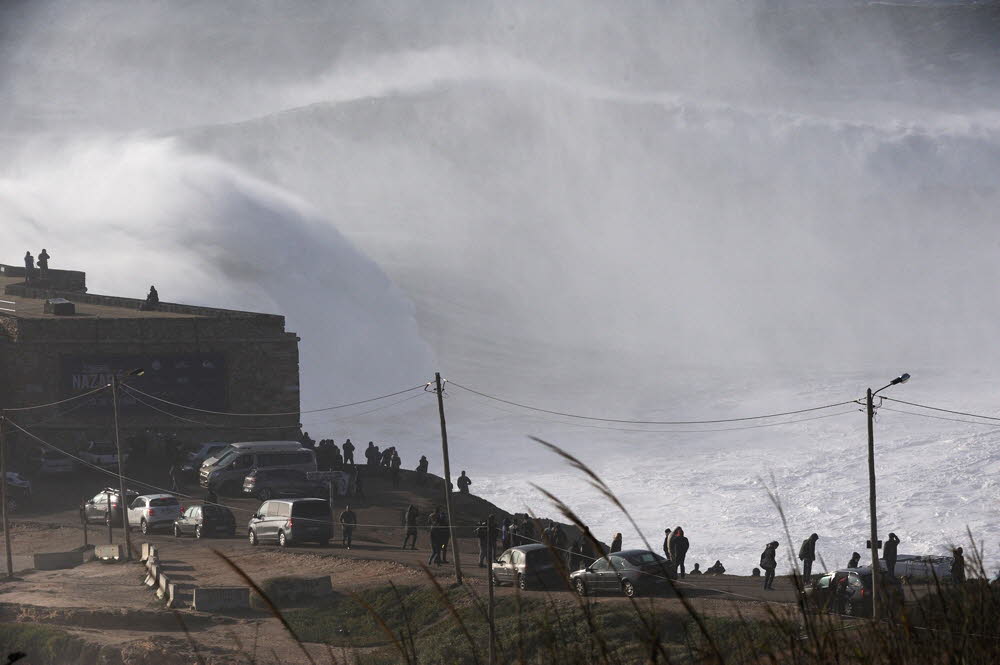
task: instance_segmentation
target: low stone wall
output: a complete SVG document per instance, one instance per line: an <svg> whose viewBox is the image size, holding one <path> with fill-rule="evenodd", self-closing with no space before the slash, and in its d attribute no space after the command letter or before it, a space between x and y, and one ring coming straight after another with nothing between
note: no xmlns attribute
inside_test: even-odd
<svg viewBox="0 0 1000 665"><path fill-rule="evenodd" d="M250 608L250 587L195 587L193 601L193 609L200 611L246 610Z"/></svg>
<svg viewBox="0 0 1000 665"><path fill-rule="evenodd" d="M74 567L90 560L94 557L94 546L89 546L85 547L80 547L70 551L62 552L35 553L32 557L32 562L34 570L54 570L70 568Z"/></svg>

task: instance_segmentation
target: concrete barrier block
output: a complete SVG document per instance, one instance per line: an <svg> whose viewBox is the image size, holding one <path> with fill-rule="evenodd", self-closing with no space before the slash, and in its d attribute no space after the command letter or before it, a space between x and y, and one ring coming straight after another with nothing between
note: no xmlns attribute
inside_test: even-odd
<svg viewBox="0 0 1000 665"><path fill-rule="evenodd" d="M158 586L156 590L156 594L157 598L162 600L167 598L169 582L167 575L161 574L158 580Z"/></svg>
<svg viewBox="0 0 1000 665"><path fill-rule="evenodd" d="M193 597L193 608L198 611L239 610L250 608L250 587L195 587Z"/></svg>
<svg viewBox="0 0 1000 665"><path fill-rule="evenodd" d="M167 587L166 607L171 608L175 608L177 605L177 591L175 583L169 583Z"/></svg>
<svg viewBox="0 0 1000 665"><path fill-rule="evenodd" d="M140 561L145 562L148 560L150 551L151 545L150 543L142 543L140 547Z"/></svg>
<svg viewBox="0 0 1000 665"><path fill-rule="evenodd" d="M120 561L124 560L124 546L121 544L113 544L111 545L99 545L95 547L95 558L105 561Z"/></svg>
<svg viewBox="0 0 1000 665"><path fill-rule="evenodd" d="M83 561L82 553L78 550L61 552L37 553L33 555L33 567L37 570L54 570L71 568L81 564Z"/></svg>
<svg viewBox="0 0 1000 665"><path fill-rule="evenodd" d="M146 586L148 586L152 588L156 587L159 576L159 567L155 565L150 569L148 576L145 581Z"/></svg>

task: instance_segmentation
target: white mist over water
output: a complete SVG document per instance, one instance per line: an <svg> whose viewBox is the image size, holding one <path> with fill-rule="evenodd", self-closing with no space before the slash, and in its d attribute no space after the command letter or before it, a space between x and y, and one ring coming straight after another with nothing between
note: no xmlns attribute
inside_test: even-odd
<svg viewBox="0 0 1000 665"><path fill-rule="evenodd" d="M905 368L915 376L899 394L994 414L991 381L965 381L971 367L995 367L1000 195L996 14L987 8L789 7L784 3L636 3L629 6L441 3L416 9L390 3L281 9L233 1L180 10L168 3L10 3L0 11L0 128L10 149L0 163L0 214L9 261L47 245L56 266L87 269L94 290L140 296L155 282L164 298L280 312L302 337L303 403L308 407L386 392L427 380L435 365L457 382L548 408L622 418L724 418L850 399ZM865 520L864 426L852 414L771 429L686 435L589 429L497 411L453 387L448 407L457 466L473 474L476 489L510 508L537 503L528 482L544 485L582 506L603 537L623 522L525 437L534 433L572 449L620 490L655 543L666 526L689 525L696 557L748 570L763 543L780 535L760 479L774 474L799 539L815 529L838 566L856 548ZM962 539L965 524L997 549L996 437L965 425L885 414L879 429L885 517L916 551ZM398 442L408 466L421 453L437 458L433 405L418 400L351 420L306 420L312 434Z"/></svg>

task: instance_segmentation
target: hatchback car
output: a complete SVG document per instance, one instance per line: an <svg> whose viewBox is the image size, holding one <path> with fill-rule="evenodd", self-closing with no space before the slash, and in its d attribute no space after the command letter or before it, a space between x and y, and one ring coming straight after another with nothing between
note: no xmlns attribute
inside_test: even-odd
<svg viewBox="0 0 1000 665"><path fill-rule="evenodd" d="M821 610L854 616L869 616L872 610L872 576L870 567L842 569L822 575L803 591L803 599L806 606ZM898 580L883 572L881 579L881 590L887 600L885 607L894 614L902 607L904 599L903 589Z"/></svg>
<svg viewBox="0 0 1000 665"><path fill-rule="evenodd" d="M621 592L630 598L642 594L661 592L669 587L670 570L665 558L648 550L637 549L617 552L605 558L599 558L586 568L572 572L570 578L574 589L581 595L603 592Z"/></svg>
<svg viewBox="0 0 1000 665"><path fill-rule="evenodd" d="M543 544L530 544L517 546L504 551L492 565L492 577L495 585L509 584L518 586L522 591L534 588L551 589L564 589L568 587L549 547Z"/></svg>
<svg viewBox="0 0 1000 665"><path fill-rule="evenodd" d="M121 503L119 499L119 490L114 488L106 488L84 503L83 510L84 519L89 523L94 522L117 525L122 523ZM138 492L126 489L126 498L129 503L138 496Z"/></svg>
<svg viewBox="0 0 1000 665"><path fill-rule="evenodd" d="M251 545L267 542L275 542L280 546L284 547L290 544L305 542L314 542L324 546L328 544L333 535L333 518L329 503L325 500L313 498L301 498L299 499L277 499L264 502L250 520L248 526L248 537Z"/></svg>
<svg viewBox="0 0 1000 665"><path fill-rule="evenodd" d="M130 527L138 527L143 534L159 528L169 529L180 515L180 503L176 497L168 494L153 494L138 496L130 502L128 515Z"/></svg>
<svg viewBox="0 0 1000 665"><path fill-rule="evenodd" d="M262 469L251 471L245 478L243 484L243 492L264 501L274 498L289 497L305 497L326 498L329 492L325 484L317 481L308 480L305 472L292 469Z"/></svg>
<svg viewBox="0 0 1000 665"><path fill-rule="evenodd" d="M204 504L202 505L188 507L180 517L174 521L174 536L191 535L198 539L212 535L234 537L236 530L236 525L234 515L227 507L214 504Z"/></svg>

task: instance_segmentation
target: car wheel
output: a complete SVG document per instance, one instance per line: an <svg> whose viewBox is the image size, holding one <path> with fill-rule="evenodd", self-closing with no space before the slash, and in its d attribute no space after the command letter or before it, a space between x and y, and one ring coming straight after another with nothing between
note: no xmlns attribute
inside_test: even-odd
<svg viewBox="0 0 1000 665"><path fill-rule="evenodd" d="M520 590L524 591L528 590L528 584L526 576L519 574L517 577L517 585Z"/></svg>
<svg viewBox="0 0 1000 665"><path fill-rule="evenodd" d="M257 498L262 501L266 501L272 498L273 495L270 489L262 489L257 492Z"/></svg>
<svg viewBox="0 0 1000 665"><path fill-rule="evenodd" d="M632 598L637 595L637 590L634 584L630 580L626 579L622 581L622 590L626 597Z"/></svg>
<svg viewBox="0 0 1000 665"><path fill-rule="evenodd" d="M581 578L577 578L574 582L575 591L581 596L587 596L588 593L585 582Z"/></svg>
<svg viewBox="0 0 1000 665"><path fill-rule="evenodd" d="M196 539L200 539L199 540L203 538L203 534L202 527L201 525L197 525L194 534Z"/></svg>
<svg viewBox="0 0 1000 665"><path fill-rule="evenodd" d="M140 523L140 530L143 535L147 535L149 531L149 527L148 524L144 518Z"/></svg>
<svg viewBox="0 0 1000 665"><path fill-rule="evenodd" d="M173 534L175 538L179 538L182 535L180 530L178 526L175 524L173 528Z"/></svg>
<svg viewBox="0 0 1000 665"><path fill-rule="evenodd" d="M287 542L286 536L284 531L279 531L278 538L278 545L281 547L287 547L288 543Z"/></svg>
<svg viewBox="0 0 1000 665"><path fill-rule="evenodd" d="M258 546L258 540L257 535L253 529L249 529L249 542L251 546Z"/></svg>

